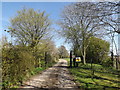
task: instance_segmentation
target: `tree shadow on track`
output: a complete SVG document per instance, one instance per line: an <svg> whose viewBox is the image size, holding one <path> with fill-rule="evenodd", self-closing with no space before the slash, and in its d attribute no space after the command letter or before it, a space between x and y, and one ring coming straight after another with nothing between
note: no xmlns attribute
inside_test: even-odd
<svg viewBox="0 0 120 90"><path fill-rule="evenodd" d="M53 67L62 68L69 68L69 66L55 66Z"/></svg>

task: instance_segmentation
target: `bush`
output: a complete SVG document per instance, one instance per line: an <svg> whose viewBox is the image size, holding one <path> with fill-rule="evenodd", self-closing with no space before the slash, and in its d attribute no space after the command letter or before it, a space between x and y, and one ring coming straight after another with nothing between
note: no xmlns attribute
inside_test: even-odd
<svg viewBox="0 0 120 90"><path fill-rule="evenodd" d="M86 55L87 53L86 58L88 63L92 63L91 62L92 59L92 62L98 64L102 64L100 63L104 61L102 60L105 60L108 56L108 54L110 46L109 42L106 41L95 37L91 37L89 40L90 42L86 52Z"/></svg>
<svg viewBox="0 0 120 90"><path fill-rule="evenodd" d="M102 65L108 67L113 67L113 60L112 62L111 57L107 57L106 59L102 61Z"/></svg>
<svg viewBox="0 0 120 90"><path fill-rule="evenodd" d="M9 88L13 87L12 88L22 84L22 82L28 78L32 75L36 74L40 71L45 69L53 65L58 58L57 51L55 46L51 41L50 45L43 42L44 43L39 44L39 45L34 47L34 48L29 47L31 46L14 45L9 45L9 43L5 44L2 48L2 72L3 70L2 74L3 78L2 76L2 83L3 89Z"/></svg>
<svg viewBox="0 0 120 90"><path fill-rule="evenodd" d="M26 74L33 70L34 66L34 58L31 51L29 51L29 49L25 47L15 47L13 48L3 48L2 53L2 72L3 70L2 74L3 86L5 88L9 88L15 85L16 84L21 84L22 82L28 74Z"/></svg>
<svg viewBox="0 0 120 90"><path fill-rule="evenodd" d="M3 88L8 88L15 87L17 85L21 85L24 79L28 78L32 75L34 75L38 73L38 72L43 70L53 65L55 62L56 57L55 56L50 53L52 52L47 53L47 55L44 55L45 52L43 51L36 50L32 48L25 46L24 47L18 46L14 46L12 47L3 48L2 51L2 72L3 70L2 74L3 78L2 76L2 81L3 83L2 84ZM45 61L45 56L46 58L47 64Z"/></svg>

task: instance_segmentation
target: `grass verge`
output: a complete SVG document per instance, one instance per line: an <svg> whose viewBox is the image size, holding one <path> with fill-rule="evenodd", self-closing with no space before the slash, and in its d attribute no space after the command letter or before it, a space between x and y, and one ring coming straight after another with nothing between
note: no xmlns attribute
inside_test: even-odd
<svg viewBox="0 0 120 90"><path fill-rule="evenodd" d="M77 67L69 68L69 70L77 83L78 83L80 88L95 89L93 88L97 89L96 88L99 90L99 89L102 90L100 89L111 90L116 90L120 89L120 71L118 71L108 67L104 67L101 65L97 64L93 64L92 68L91 69L91 64L88 64L84 65L81 63L79 63L79 67ZM69 58L65 58L68 62L69 64Z"/></svg>

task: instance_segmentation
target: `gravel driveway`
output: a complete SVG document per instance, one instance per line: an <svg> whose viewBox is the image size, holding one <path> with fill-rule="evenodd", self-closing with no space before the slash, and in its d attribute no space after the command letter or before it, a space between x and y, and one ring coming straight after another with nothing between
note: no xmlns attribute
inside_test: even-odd
<svg viewBox="0 0 120 90"><path fill-rule="evenodd" d="M77 88L77 86L74 81L72 77L71 77L69 72L67 68L68 67L67 65L67 61L62 59L59 59L58 63L53 66L54 67L49 68L40 74L37 75L31 78L26 82L25 81L25 85L22 87L20 88L26 88L31 89L29 88L33 89L31 88L38 89L42 88L46 89L45 88L47 89L52 88L52 90L53 90L54 87L54 90L63 89L61 90L66 89L64 90L68 89L67 90L71 89L72 90L76 90Z"/></svg>

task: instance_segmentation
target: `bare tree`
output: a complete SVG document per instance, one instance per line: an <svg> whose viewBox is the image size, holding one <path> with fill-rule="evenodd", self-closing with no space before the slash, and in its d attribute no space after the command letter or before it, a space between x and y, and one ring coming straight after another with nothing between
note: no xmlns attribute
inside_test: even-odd
<svg viewBox="0 0 120 90"><path fill-rule="evenodd" d="M86 50L89 44L89 43L88 39L92 36L102 35L102 33L97 33L99 32L99 29L102 32L100 29L101 29L101 26L103 26L103 22L102 24L99 18L100 12L101 10L97 7L98 5L98 3L88 2L80 2L78 3L74 3L70 5L65 7L62 14L62 19L60 24L63 29L62 32L63 36L65 36L68 41L72 42L74 46L76 45L77 47L75 48L82 49L80 50L83 57L83 63L86 64L86 59L85 61L86 55Z"/></svg>
<svg viewBox="0 0 120 90"><path fill-rule="evenodd" d="M115 46L115 50L117 55L118 55L118 49L119 45L118 43L118 48L114 39L115 35L118 34L119 36L120 30L120 26L119 28L120 24L120 19L119 21L120 17L120 2L102 2L97 5L100 7L102 7L102 12L100 16L99 17L101 18L99 18L104 25L104 27L103 28L107 31L110 36L111 42L111 48L112 46L111 51L111 58L113 62L113 66L116 67L117 67L116 64L119 60L115 60L114 57L114 51L113 46ZM119 40L118 41L119 43Z"/></svg>

